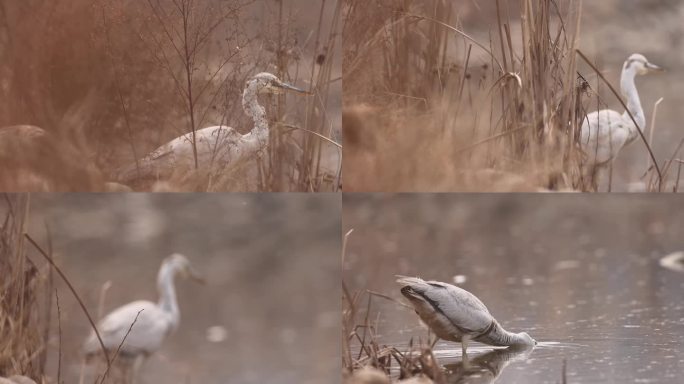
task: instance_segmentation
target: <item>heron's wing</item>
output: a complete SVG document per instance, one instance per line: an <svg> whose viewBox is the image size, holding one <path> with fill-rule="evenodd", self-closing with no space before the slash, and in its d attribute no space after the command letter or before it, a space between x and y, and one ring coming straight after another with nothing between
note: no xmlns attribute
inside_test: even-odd
<svg viewBox="0 0 684 384"><path fill-rule="evenodd" d="M198 142L200 143L200 151L207 156L213 156L214 158L218 156L224 157L237 147L244 136L230 127L222 126L216 126L203 129L203 134Z"/></svg>
<svg viewBox="0 0 684 384"><path fill-rule="evenodd" d="M435 310L440 312L446 316L454 326L471 333L483 332L492 324L493 318L486 307L479 299L469 292L453 285L435 281L427 281L417 278L402 278L397 281L404 286L409 286L416 292L423 296L426 300Z"/></svg>
<svg viewBox="0 0 684 384"><path fill-rule="evenodd" d="M155 303L147 301L137 301L125 305L116 309L103 318L98 325L98 330L105 346L109 350L115 350L124 342L121 348L121 352L134 354L142 352L151 352L157 349L169 331L170 325L167 314L160 310ZM100 348L99 342L93 331L84 345L84 352L89 353L97 352Z"/></svg>
<svg viewBox="0 0 684 384"><path fill-rule="evenodd" d="M622 114L612 110L600 110L588 114L583 121L581 129L580 140L580 145L589 158L591 163L600 164L605 163L613 159L621 148L626 144L629 138L630 127L634 126L633 122L627 121Z"/></svg>
<svg viewBox="0 0 684 384"><path fill-rule="evenodd" d="M198 157L209 157L214 153L227 147L233 146L242 139L242 135L238 132L229 127L223 126L212 126L195 131L195 142L197 147ZM176 158L193 157L192 142L192 133L187 133L171 141L155 150L148 156L150 160L155 160L164 158L172 155Z"/></svg>

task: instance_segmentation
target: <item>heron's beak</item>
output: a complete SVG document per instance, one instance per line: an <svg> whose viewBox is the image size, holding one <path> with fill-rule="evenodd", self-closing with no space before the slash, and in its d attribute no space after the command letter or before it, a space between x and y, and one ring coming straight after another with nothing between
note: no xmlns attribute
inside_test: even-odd
<svg viewBox="0 0 684 384"><path fill-rule="evenodd" d="M277 87L287 91L293 91L293 92L305 94L309 95L312 93L299 88L298 88L286 83L282 82L276 82L275 85Z"/></svg>
<svg viewBox="0 0 684 384"><path fill-rule="evenodd" d="M651 63L647 62L646 65L647 68L652 72L664 72L665 70L665 69L661 67Z"/></svg>
<svg viewBox="0 0 684 384"><path fill-rule="evenodd" d="M184 271L186 272L186 277L187 277L201 284L206 284L206 280L196 271L191 267L186 267L188 268Z"/></svg>

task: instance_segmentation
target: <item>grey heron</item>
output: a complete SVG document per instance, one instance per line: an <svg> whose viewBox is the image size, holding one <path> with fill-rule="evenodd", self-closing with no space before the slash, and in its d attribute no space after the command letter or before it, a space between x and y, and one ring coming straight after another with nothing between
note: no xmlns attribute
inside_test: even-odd
<svg viewBox="0 0 684 384"><path fill-rule="evenodd" d="M401 292L409 301L422 321L441 339L461 343L463 358L467 357L466 352L468 344L471 340L494 346L503 346L529 348L537 344L527 333L512 333L505 330L494 318L483 303L473 294L465 290L447 283L432 281L425 281L419 278L399 276L397 281L401 286Z"/></svg>
<svg viewBox="0 0 684 384"><path fill-rule="evenodd" d="M640 135L634 123L635 120L642 132L646 125L646 120L635 83L635 76L662 71L660 67L649 62L643 55L634 53L624 63L621 74L620 87L622 95L626 98L626 105L628 110L634 118L633 122L627 111L621 114L617 111L605 109L589 113L583 120L580 133L580 146L587 157L585 164L586 172L591 178L595 189L596 187L596 177L601 168L608 166L615 158L620 150L625 146L633 142Z"/></svg>
<svg viewBox="0 0 684 384"><path fill-rule="evenodd" d="M141 300L124 305L114 310L103 318L97 326L104 345L110 357L119 349L119 358L135 364L131 374L135 377L137 370L146 357L158 350L165 338L179 326L180 314L175 292L174 279L177 274L202 282L202 280L192 268L187 258L179 254L172 254L163 261L157 277L157 285L160 297L157 303ZM101 346L93 330L83 345L83 350L87 357L101 352Z"/></svg>
<svg viewBox="0 0 684 384"><path fill-rule="evenodd" d="M271 73L262 72L247 80L243 93L242 104L245 113L253 118L254 126L251 131L244 135L230 127L221 125L204 128L195 132L198 167L214 166L219 167L229 167L242 159L249 158L259 151L267 144L269 136L269 123L265 108L259 104L258 95L263 94L281 94L287 91L308 94L308 92L284 82ZM194 165L194 155L192 143L192 131L174 139L158 148L139 161L139 168L134 165L129 167L121 173L120 178L126 183L139 178L148 178L170 173L179 166L190 167Z"/></svg>

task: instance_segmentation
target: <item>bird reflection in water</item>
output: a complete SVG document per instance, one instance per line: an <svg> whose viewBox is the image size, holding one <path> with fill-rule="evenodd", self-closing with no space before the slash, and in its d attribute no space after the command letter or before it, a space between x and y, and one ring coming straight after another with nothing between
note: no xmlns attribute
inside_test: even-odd
<svg viewBox="0 0 684 384"><path fill-rule="evenodd" d="M504 349L498 349L470 358L466 356L462 361L444 366L447 378L446 383L451 384L470 383L468 384L492 383L500 376L502 372L510 363L523 361L529 358L533 348L529 348L509 347Z"/></svg>

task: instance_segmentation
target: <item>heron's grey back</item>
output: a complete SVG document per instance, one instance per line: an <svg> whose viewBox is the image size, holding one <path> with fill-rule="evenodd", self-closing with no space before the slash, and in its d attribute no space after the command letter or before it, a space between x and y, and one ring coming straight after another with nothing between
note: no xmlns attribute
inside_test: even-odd
<svg viewBox="0 0 684 384"><path fill-rule="evenodd" d="M471 333L480 333L486 331L491 325L494 320L486 307L476 296L465 290L449 284L435 281L425 281L419 278L403 277L396 281L405 286L409 286L414 290L419 293L437 309L444 314L455 326Z"/></svg>

